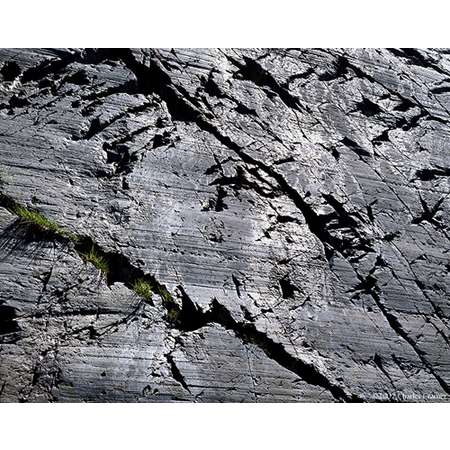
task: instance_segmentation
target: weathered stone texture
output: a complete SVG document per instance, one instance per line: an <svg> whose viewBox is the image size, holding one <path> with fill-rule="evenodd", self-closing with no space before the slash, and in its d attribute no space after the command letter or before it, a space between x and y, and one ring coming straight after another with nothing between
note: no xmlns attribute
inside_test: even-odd
<svg viewBox="0 0 450 450"><path fill-rule="evenodd" d="M105 279L94 266L83 261L70 243L27 235L7 208L0 208L0 401L271 401L450 400L450 262L449 258L450 162L450 52L443 50L384 49L356 50L243 50L189 49L161 50L5 49L0 51L0 190L5 196L37 210L74 233L90 236L105 252L121 254L131 266L155 277L177 299L183 310L182 322L172 323L160 298L155 294L154 306L143 301L121 281Z"/></svg>

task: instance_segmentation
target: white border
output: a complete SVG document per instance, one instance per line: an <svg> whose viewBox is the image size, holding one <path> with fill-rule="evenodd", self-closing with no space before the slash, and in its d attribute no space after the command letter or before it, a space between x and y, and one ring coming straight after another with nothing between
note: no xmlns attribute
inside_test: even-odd
<svg viewBox="0 0 450 450"><path fill-rule="evenodd" d="M141 46L164 47L293 47L383 47L387 46L428 47L441 47L449 44L448 21L448 2L435 0L419 1L413 0L272 0L144 0L7 0L1 5L0 47L41 47L67 46L72 47L132 47Z"/></svg>
<svg viewBox="0 0 450 450"><path fill-rule="evenodd" d="M197 450L284 449L292 448L307 449L359 449L372 450L403 448L410 450L448 447L448 428L449 406L444 404L425 405L415 404L388 405L376 404L367 405L271 404L258 405L214 404L155 404L149 405L137 404L95 404L17 405L0 405L1 441L3 449L56 449L60 450L101 449L193 449Z"/></svg>

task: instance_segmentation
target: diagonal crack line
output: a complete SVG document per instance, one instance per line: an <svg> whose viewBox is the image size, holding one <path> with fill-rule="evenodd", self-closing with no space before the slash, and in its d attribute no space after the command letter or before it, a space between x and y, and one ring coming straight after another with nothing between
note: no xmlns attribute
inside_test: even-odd
<svg viewBox="0 0 450 450"><path fill-rule="evenodd" d="M188 393L192 395L192 394L188 386L184 377L177 366L171 353L167 353L164 355L169 365L171 372L172 376L176 382L177 381Z"/></svg>
<svg viewBox="0 0 450 450"><path fill-rule="evenodd" d="M193 100L173 84L169 74L155 58L150 58L150 66L137 62L130 52L123 61L135 75L137 79L142 81L143 85L148 85L149 79L156 83L150 92L157 92L166 103L170 113L175 112L174 119L190 121L196 123L201 129L210 133L214 136L225 146L236 153L245 162L257 166L268 175L276 180L281 189L294 203L302 213L310 230L323 244L326 256L329 260L334 251L343 252L343 242L334 237L328 230L324 221L304 199L298 191L291 186L283 176L271 167L247 154L242 147L221 132L217 126L211 122L195 104ZM424 365L435 377L446 393L450 393L450 387L434 370L432 366L424 356L422 352L403 329L397 317L387 310L377 293L372 291L371 294L379 308L391 327L412 347ZM245 338L246 334L242 334L248 327L237 327L237 322L233 328ZM358 76L365 75L361 70L357 70L352 66ZM233 322L227 321L228 326ZM258 336L252 332L253 337Z"/></svg>
<svg viewBox="0 0 450 450"><path fill-rule="evenodd" d="M300 104L299 98L291 94L288 88L283 86L275 79L271 73L262 66L254 59L244 56L244 62L242 63L228 55L224 54L227 59L235 66L239 69L238 74L244 79L250 81L260 87L267 88L276 93L287 107L300 111L307 109Z"/></svg>
<svg viewBox="0 0 450 450"><path fill-rule="evenodd" d="M50 220L36 210L26 208L10 197L0 192L0 206L6 209L17 218L14 231L21 227L28 229L26 234L17 234L17 238L35 240L39 239L53 241L58 241L71 247L83 261L92 263L103 275L107 284L111 285L117 282L121 282L153 307L153 302L151 296L152 292L157 293L165 304L166 309L170 310L174 301L165 286L158 281L154 276L144 272L141 268L137 267L124 255L116 251L107 251L97 244L90 236L74 234Z"/></svg>
<svg viewBox="0 0 450 450"><path fill-rule="evenodd" d="M238 338L245 344L254 344L264 352L269 358L296 375L308 384L321 387L330 392L336 400L347 402L360 402L365 401L355 394L348 393L345 389L335 382L329 379L313 364L290 354L281 343L276 342L265 333L258 330L253 323L236 321L232 316L229 310L214 298L210 304L210 308L203 312L183 291L182 307L175 321L175 327L182 331L194 331L213 323L220 325L226 329L233 331Z"/></svg>
<svg viewBox="0 0 450 450"><path fill-rule="evenodd" d="M374 277L370 274L365 280L356 270L354 270L363 285L369 283L373 286L365 292L369 293L394 332L410 345L422 363L436 379L445 393L450 395L450 386L443 378L436 373L431 363L424 357L424 352L420 350L414 341L406 332L403 328L398 318L394 314L390 312L381 299L379 292L379 288Z"/></svg>
<svg viewBox="0 0 450 450"><path fill-rule="evenodd" d="M297 357L292 356L284 347L282 343L277 343L266 334L258 330L254 324L238 322L233 319L229 311L215 300L212 301L212 307L206 314L209 322L214 322L232 331L245 343L250 343L257 346L271 359L286 369L300 377L304 381L309 384L321 387L331 393L336 400L348 402L362 402L363 400L355 394L348 394L345 389L333 381L329 379L314 365Z"/></svg>
<svg viewBox="0 0 450 450"><path fill-rule="evenodd" d="M41 233L43 239L57 239L72 243L79 256L83 258L85 245L91 248L95 248L98 255L108 262L109 269L107 273L103 272L109 284L116 282L121 282L135 291L135 281L144 279L151 283L155 291L161 296L162 304L168 313L165 319L176 328L182 331L193 331L211 323L216 323L232 331L245 343L252 343L258 346L269 357L310 384L322 387L330 392L336 400L340 400L348 402L362 401L363 400L354 394L348 394L341 386L330 380L316 367L310 363L294 357L286 350L282 344L277 343L250 323L241 323L234 320L229 311L215 300L212 301L211 306L206 312L202 311L189 297L181 286L178 287L181 293L181 308L161 282L133 265L127 257L121 254L109 252L104 250L90 238L85 236L72 236L65 230L58 227L56 231L49 232L45 229L36 229L34 233ZM18 204L12 199L0 193L0 205L14 214ZM174 378L189 390L185 381L170 356L165 355L170 365Z"/></svg>
<svg viewBox="0 0 450 450"><path fill-rule="evenodd" d="M168 109L174 120L186 121L196 123L200 129L210 133L224 145L235 153L245 162L259 168L277 182L281 189L293 202L302 213L310 230L323 243L327 257L335 250L342 251L342 242L334 237L329 231L323 218L319 216L296 189L291 186L284 176L265 163L254 158L245 152L243 148L226 135L210 120L198 105L197 101L180 87L174 84L170 76L158 60L154 52L150 60L150 66L138 62L130 51L120 50L117 55L135 75L138 82L138 87L142 92L158 94L166 103ZM271 358L309 383L323 387L332 393L336 399L347 401L360 401L357 396L347 394L342 387L330 380L320 372L318 368L308 362L296 358L287 352L283 345L274 341L270 337L256 329L253 324L236 322L226 308L214 300L209 311L203 312L196 306L188 313L185 307L187 303L183 297L183 308L179 308L165 289L163 305L167 309L169 319L182 329L194 330L209 323L217 323L233 331L244 342L255 343ZM94 246L113 266L126 267L125 273L118 271L108 275L108 282L123 281L129 288L138 277L150 277L136 267L123 255L104 251L89 238L83 236L81 247L75 248L79 253L87 246ZM371 294L383 315L395 332L410 344L422 362L436 378L445 392L450 393L449 385L435 373L431 364L427 361L422 352L403 329L398 319L386 308L376 291ZM151 276L151 281L158 287L164 287ZM195 323L185 323L193 318Z"/></svg>
<svg viewBox="0 0 450 450"><path fill-rule="evenodd" d="M223 134L216 125L212 123L195 103L195 99L193 99L173 83L170 77L156 57L150 58L150 65L146 65L137 61L131 52L123 52L120 57L125 64L136 76L138 83L145 92L158 94L166 103L169 111L174 119L196 123L202 130L210 133L220 142L235 153L245 162L259 168L276 181L282 191L293 201L297 208L301 211L310 230L324 245L326 256L330 258L334 250L344 251L343 242L332 235L327 229L325 220L318 215L297 190L293 188L283 176L271 167L263 162L254 158L246 153L243 148L233 141L230 137Z"/></svg>

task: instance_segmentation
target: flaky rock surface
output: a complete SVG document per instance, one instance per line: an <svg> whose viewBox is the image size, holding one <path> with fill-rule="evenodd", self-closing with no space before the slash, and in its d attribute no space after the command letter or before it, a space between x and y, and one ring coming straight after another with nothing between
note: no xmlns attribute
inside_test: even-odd
<svg viewBox="0 0 450 450"><path fill-rule="evenodd" d="M449 174L450 52L443 50L386 49L353 50L175 49L100 50L84 49L4 49L0 51L0 175L2 195L39 212L70 232L89 237L106 253L119 255L126 266L155 278L180 305L180 320L172 321L162 298L155 294L152 304L141 299L127 284L119 266L108 278L80 257L72 243L28 233L6 207L0 207L0 402L105 401L150 402L173 401L291 402L348 401L450 401Z"/></svg>

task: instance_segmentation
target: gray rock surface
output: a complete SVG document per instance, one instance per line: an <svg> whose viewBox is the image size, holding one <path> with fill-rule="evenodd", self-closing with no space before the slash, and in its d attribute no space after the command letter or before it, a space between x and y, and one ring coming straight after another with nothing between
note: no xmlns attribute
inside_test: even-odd
<svg viewBox="0 0 450 450"><path fill-rule="evenodd" d="M0 211L0 402L128 401L133 402L189 401L277 402L294 401L450 401L450 220L450 128L450 52L443 50L385 49L354 50L176 49L99 50L85 49L4 49L0 51L0 187L3 197L34 209L72 233L89 237L105 255L115 255L118 265L108 277L82 258L74 242L29 232L29 224L19 220L3 201ZM133 274L144 274L169 291L179 312L175 321L161 294L146 302L129 287Z"/></svg>

